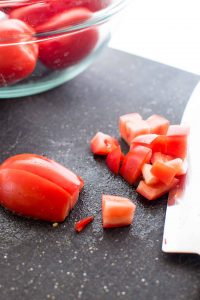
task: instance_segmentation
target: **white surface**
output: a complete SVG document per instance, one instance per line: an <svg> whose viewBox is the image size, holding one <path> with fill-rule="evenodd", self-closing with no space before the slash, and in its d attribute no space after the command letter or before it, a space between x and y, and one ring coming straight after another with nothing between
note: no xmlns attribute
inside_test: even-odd
<svg viewBox="0 0 200 300"><path fill-rule="evenodd" d="M175 201L173 205L168 202L165 224L162 249L166 252L170 252L193 253L200 254L200 212L199 181L200 159L199 152L200 154L200 140L197 138L199 134L199 114L200 92L200 83L199 83L192 95L187 105L182 121L184 123L190 124L190 134L189 153L188 157L189 161L189 168L187 174L185 189L183 195L177 194L173 198Z"/></svg>
<svg viewBox="0 0 200 300"><path fill-rule="evenodd" d="M112 39L110 43L111 47L144 57L169 65L198 74L200 74L200 0L130 0L130 4L125 10L121 17L120 23L118 27L115 31Z"/></svg>

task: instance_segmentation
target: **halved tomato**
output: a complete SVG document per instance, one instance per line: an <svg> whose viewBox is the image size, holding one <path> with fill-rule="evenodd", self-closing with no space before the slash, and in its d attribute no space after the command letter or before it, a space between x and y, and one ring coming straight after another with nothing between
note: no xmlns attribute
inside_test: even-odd
<svg viewBox="0 0 200 300"><path fill-rule="evenodd" d="M64 221L68 214L71 208L71 204L72 198L70 194L65 190L56 184L48 180L37 175L23 170L15 169L4 168L0 170L0 204L13 212L24 216L29 217L35 218L47 221L58 222Z"/></svg>
<svg viewBox="0 0 200 300"><path fill-rule="evenodd" d="M109 135L105 134L101 132L98 132L92 139L90 143L91 150L94 154L101 155L106 155L111 152L115 149L119 147L119 144L117 140Z"/></svg>
<svg viewBox="0 0 200 300"><path fill-rule="evenodd" d="M142 168L145 163L149 163L149 162L151 158L152 151L149 148L141 146L136 146L133 150L126 155L122 163L121 170L120 168L120 173L125 180L130 184L133 184L138 178L141 174L142 172Z"/></svg>
<svg viewBox="0 0 200 300"><path fill-rule="evenodd" d="M103 195L102 198L102 213L103 227L105 228L109 228L127 226L131 224L132 223L136 207L134 203L128 199L123 197L107 195Z"/></svg>
<svg viewBox="0 0 200 300"><path fill-rule="evenodd" d="M8 158L0 167L0 171L3 169L8 169L21 170L29 172L39 176L54 183L71 195L72 202L70 207L73 208L77 201L79 196L79 193L82 188L84 184L82 178L78 176L74 173L60 164L56 162L45 157L33 154L21 154Z"/></svg>

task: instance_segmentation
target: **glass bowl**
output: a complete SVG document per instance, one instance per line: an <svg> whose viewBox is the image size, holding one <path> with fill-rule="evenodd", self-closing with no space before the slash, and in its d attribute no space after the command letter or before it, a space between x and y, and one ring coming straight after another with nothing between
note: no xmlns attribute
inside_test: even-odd
<svg viewBox="0 0 200 300"><path fill-rule="evenodd" d="M19 97L36 94L53 88L60 85L76 76L86 69L95 59L108 42L110 38L110 20L115 15L125 6L127 0L44 0L40 1L32 0L0 0L0 98L10 98Z"/></svg>

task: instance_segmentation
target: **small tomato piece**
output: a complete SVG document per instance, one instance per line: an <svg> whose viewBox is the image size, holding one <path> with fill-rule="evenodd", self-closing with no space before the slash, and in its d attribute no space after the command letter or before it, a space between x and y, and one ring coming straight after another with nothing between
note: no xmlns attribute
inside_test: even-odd
<svg viewBox="0 0 200 300"><path fill-rule="evenodd" d="M121 148L120 146L118 147L108 154L106 159L106 163L108 167L111 171L112 172L116 175L117 175L119 171L120 165L124 158L124 156L121 150Z"/></svg>
<svg viewBox="0 0 200 300"><path fill-rule="evenodd" d="M181 136L166 136L166 147L165 151L162 152L164 153L173 156L177 158L179 158L183 159L186 157L187 153L187 144L188 146L187 136L183 135L179 135Z"/></svg>
<svg viewBox="0 0 200 300"><path fill-rule="evenodd" d="M189 134L189 127L185 125L170 125L167 132L167 136L188 136Z"/></svg>
<svg viewBox="0 0 200 300"><path fill-rule="evenodd" d="M167 162L174 159L173 158L173 157L169 155L164 154L160 152L156 152L154 153L153 153L151 158L151 162L153 165L156 161Z"/></svg>
<svg viewBox="0 0 200 300"><path fill-rule="evenodd" d="M131 224L132 223L136 207L134 203L128 199L123 197L107 195L103 195L102 198L102 212L103 228L109 228L127 226Z"/></svg>
<svg viewBox="0 0 200 300"><path fill-rule="evenodd" d="M176 169L170 166L165 163L158 161L156 161L152 166L151 171L154 176L155 176L162 182L166 185L170 185L174 178L176 174Z"/></svg>
<svg viewBox="0 0 200 300"><path fill-rule="evenodd" d="M141 181L140 182L136 190L136 191L148 200L155 200L157 199L168 192L171 189L177 185L179 181L178 179L174 178L170 185L168 185L168 186L161 182L158 183L154 185L147 185L143 180Z"/></svg>
<svg viewBox="0 0 200 300"><path fill-rule="evenodd" d="M142 172L142 168L145 163L149 163L151 156L152 152L149 148L141 146L135 146L133 150L126 155L122 163L122 165L120 171L121 176L130 184L133 184L138 178L141 174Z"/></svg>
<svg viewBox="0 0 200 300"><path fill-rule="evenodd" d="M154 133L160 135L165 135L167 132L169 125L169 121L165 118L163 116L157 115L156 114L151 116L145 121L148 123L150 129L150 133Z"/></svg>
<svg viewBox="0 0 200 300"><path fill-rule="evenodd" d="M175 169L176 173L176 176L181 176L186 174L187 170L187 166L186 161L181 160L183 159L177 158L175 159L173 159L166 162L167 165Z"/></svg>
<svg viewBox="0 0 200 300"><path fill-rule="evenodd" d="M132 113L128 114L125 115L121 116L120 115L119 122L119 126L120 136L128 143L127 139L126 124L128 122L132 122L142 120L142 118L140 114L136 113Z"/></svg>
<svg viewBox="0 0 200 300"><path fill-rule="evenodd" d="M142 120L137 120L133 122L131 121L130 123L129 120L126 124L126 140L128 143L130 145L132 141L135 137L140 135L147 134L150 132L148 123L146 121Z"/></svg>
<svg viewBox="0 0 200 300"><path fill-rule="evenodd" d="M94 220L94 216L90 216L88 217L87 217L83 219L82 219L75 223L75 229L77 232L81 232L86 226Z"/></svg>
<svg viewBox="0 0 200 300"><path fill-rule="evenodd" d="M153 175L151 171L152 167L152 165L150 164L144 164L142 168L142 173L144 180L146 184L151 185L155 184L159 182L159 179L155 176Z"/></svg>
<svg viewBox="0 0 200 300"><path fill-rule="evenodd" d="M101 132L98 132L92 139L90 143L91 150L94 154L101 155L106 155L111 152L115 149L119 147L119 144L117 140L110 136Z"/></svg>

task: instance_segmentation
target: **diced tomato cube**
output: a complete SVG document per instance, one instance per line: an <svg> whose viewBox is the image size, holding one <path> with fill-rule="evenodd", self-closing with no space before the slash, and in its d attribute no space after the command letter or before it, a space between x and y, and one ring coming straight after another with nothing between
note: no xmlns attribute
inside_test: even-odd
<svg viewBox="0 0 200 300"><path fill-rule="evenodd" d="M106 163L109 169L116 175L118 174L120 166L121 163L124 158L124 156L121 150L121 148L120 146L118 147L108 154L106 159Z"/></svg>
<svg viewBox="0 0 200 300"><path fill-rule="evenodd" d="M94 216L91 216L87 217L83 219L82 219L79 221L75 223L75 229L77 232L81 232L86 226L94 220Z"/></svg>
<svg viewBox="0 0 200 300"><path fill-rule="evenodd" d="M187 166L186 161L181 160L183 159L177 158L176 159L168 160L170 161L166 162L167 165L175 169L176 173L176 176L181 176L186 174L187 170Z"/></svg>
<svg viewBox="0 0 200 300"><path fill-rule="evenodd" d="M167 136L188 136L189 134L189 127L185 125L170 125L167 132Z"/></svg>
<svg viewBox="0 0 200 300"><path fill-rule="evenodd" d="M132 223L136 207L134 203L128 199L123 197L107 195L103 195L102 198L102 213L103 227L106 228L118 227L127 226L131 224Z"/></svg>
<svg viewBox="0 0 200 300"><path fill-rule="evenodd" d="M135 146L140 145L146 147L152 148L153 142L157 139L155 138L160 137L156 134L142 134L144 135L140 135L134 138L131 143L130 147L130 151L132 151L132 150Z"/></svg>
<svg viewBox="0 0 200 300"><path fill-rule="evenodd" d="M151 158L151 162L153 165L156 161L167 162L171 160L173 160L173 156L167 155L160 152L157 152L153 153Z"/></svg>
<svg viewBox="0 0 200 300"><path fill-rule="evenodd" d="M94 154L101 155L106 155L111 152L119 146L119 144L117 140L110 136L101 132L98 132L92 139L90 143L91 150Z"/></svg>
<svg viewBox="0 0 200 300"><path fill-rule="evenodd" d="M128 143L130 145L132 141L135 137L139 135L148 134L150 131L149 126L147 122L143 120L138 120L134 121L128 121L126 124L126 140Z"/></svg>
<svg viewBox="0 0 200 300"><path fill-rule="evenodd" d="M156 161L152 166L151 173L155 176L162 182L166 185L170 185L174 178L176 174L176 169L170 166L165 163L158 161Z"/></svg>
<svg viewBox="0 0 200 300"><path fill-rule="evenodd" d="M127 142L128 142L127 140L126 123L129 122L133 122L137 121L142 120L142 117L137 113L131 113L129 114L125 114L127 115L120 116L119 121L119 129L121 137Z"/></svg>
<svg viewBox="0 0 200 300"><path fill-rule="evenodd" d="M142 173L144 180L146 184L151 185L155 184L159 182L159 179L155 176L153 175L151 171L152 167L152 165L150 164L144 164L144 166L142 168Z"/></svg>
<svg viewBox="0 0 200 300"><path fill-rule="evenodd" d="M142 168L145 163L149 163L151 156L152 151L149 148L141 146L135 146L133 150L126 155L123 161L120 171L120 173L125 180L130 184L133 184L138 178L140 176L142 172Z"/></svg>
<svg viewBox="0 0 200 300"><path fill-rule="evenodd" d="M136 190L136 191L148 200L153 200L157 199L168 192L169 190L177 185L179 181L178 179L174 178L170 185L168 185L168 186L161 182L158 183L154 185L147 185L143 180L141 181L140 182Z"/></svg>
<svg viewBox="0 0 200 300"><path fill-rule="evenodd" d="M165 135L167 132L169 125L169 121L165 118L163 116L157 115L156 114L151 116L146 120L150 128L150 133L154 133L160 135Z"/></svg>
<svg viewBox="0 0 200 300"><path fill-rule="evenodd" d="M166 139L166 147L165 151L162 152L164 153L176 157L184 159L186 157L187 153L187 136L183 135L181 137L181 135L179 136L167 136Z"/></svg>

